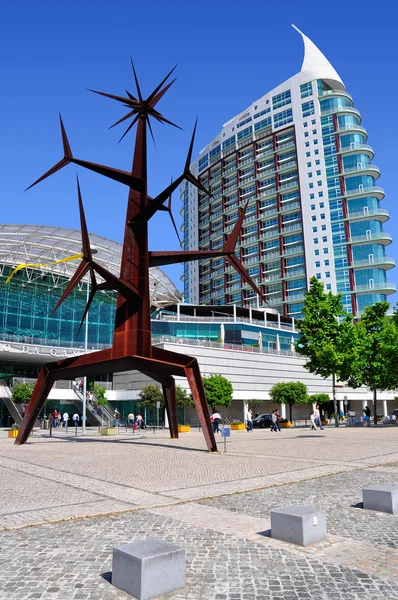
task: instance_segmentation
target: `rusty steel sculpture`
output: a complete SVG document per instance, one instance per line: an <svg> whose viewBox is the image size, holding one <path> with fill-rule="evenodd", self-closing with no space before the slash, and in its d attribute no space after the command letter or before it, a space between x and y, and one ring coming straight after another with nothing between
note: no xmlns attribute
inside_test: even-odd
<svg viewBox="0 0 398 600"><path fill-rule="evenodd" d="M117 292L117 302L112 346L107 349L48 363L42 367L16 441L18 445L26 442L55 381L135 369L145 374L162 385L171 438L178 438L178 429L175 380L173 376L183 376L187 378L209 452L217 450L199 367L196 358L152 346L149 277L150 267L214 257L224 257L258 294L262 295L236 254L235 250L247 207L240 208L237 223L221 250L213 251L186 251L152 252L148 250L148 223L158 210L168 211L176 228L168 200L173 192L185 179L206 194L211 195L190 171L191 160L196 128L196 123L191 139L183 173L155 198L148 196L147 187L147 133L153 134L150 119L178 127L154 108L176 79L169 81L174 68L147 98L143 99L133 63L132 68L137 91L137 97L126 91L127 97L99 92L94 93L116 100L128 108L128 113L113 125L132 119L121 139L137 124L132 170L128 172L78 159L73 156L61 117L60 122L64 153L64 157L52 168L30 186L31 187L71 163L81 166L124 184L129 188L121 265L119 278L114 275L93 259L79 185L77 181L82 241L82 260L54 309L59 307L85 275L89 276L91 284L88 302L85 308L81 324L84 320L97 290L113 290Z"/></svg>

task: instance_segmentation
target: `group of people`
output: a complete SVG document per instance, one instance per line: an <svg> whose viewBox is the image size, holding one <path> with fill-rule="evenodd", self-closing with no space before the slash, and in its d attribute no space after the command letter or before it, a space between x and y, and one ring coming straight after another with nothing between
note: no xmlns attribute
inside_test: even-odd
<svg viewBox="0 0 398 600"><path fill-rule="evenodd" d="M311 430L317 430L319 426L319 430L323 430L322 421L320 412L319 405L317 404L314 409L311 415L310 414L311 426Z"/></svg>
<svg viewBox="0 0 398 600"><path fill-rule="evenodd" d="M128 414L127 419L127 423L129 427L133 428L133 430L142 429L145 427L145 423L143 418L141 414L139 414L136 416L132 412Z"/></svg>
<svg viewBox="0 0 398 600"><path fill-rule="evenodd" d="M50 412L48 418L51 428L56 428L61 426L68 427L69 419L70 419L69 414L65 411L61 416L61 413L55 409L54 412ZM74 426L78 428L80 418L79 413L72 414L72 421Z"/></svg>

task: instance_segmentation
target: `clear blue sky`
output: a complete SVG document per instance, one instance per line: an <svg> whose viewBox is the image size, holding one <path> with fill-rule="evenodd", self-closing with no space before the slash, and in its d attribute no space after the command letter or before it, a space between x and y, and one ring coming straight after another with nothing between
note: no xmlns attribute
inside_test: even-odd
<svg viewBox="0 0 398 600"><path fill-rule="evenodd" d="M78 228L75 176L76 168L72 165L26 193L24 189L62 157L57 111L62 113L74 156L124 169L130 167L134 137L130 135L117 146L122 129L107 131L107 127L123 115L124 108L114 102L89 93L87 87L122 95L125 89L135 92L128 57L133 56L144 93L148 93L177 61L177 81L158 106L165 116L178 123L185 131L155 124L156 149L150 146L149 194L156 194L181 172L195 117L200 116L194 156L220 131L222 124L274 87L299 71L303 55L302 39L289 25L293 21L323 52L341 76L360 111L375 153L374 163L380 166L382 175L377 183L385 187L386 197L382 206L390 211L391 218L384 228L397 240L386 252L398 259L398 210L396 201L398 121L396 116L397 86L397 53L395 8L390 0L375 2L322 4L318 0L248 3L219 0L192 2L188 0L154 0L150 2L87 0L60 2L23 0L19 2L4 2L0 10L1 94L0 98L1 172L1 222L51 225ZM122 237L127 191L125 187L78 168L90 231L120 241ZM150 245L152 249L178 249L178 244L166 214L152 220ZM166 269L179 287L182 268L178 265ZM179 193L174 194L174 214L179 225L181 219ZM397 282L398 269L388 273L389 281Z"/></svg>

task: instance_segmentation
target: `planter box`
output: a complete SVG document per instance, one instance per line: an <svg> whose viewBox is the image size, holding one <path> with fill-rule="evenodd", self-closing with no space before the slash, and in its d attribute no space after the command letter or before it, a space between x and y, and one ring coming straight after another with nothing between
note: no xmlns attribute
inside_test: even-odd
<svg viewBox="0 0 398 600"><path fill-rule="evenodd" d="M188 425L178 425L178 431L179 433L184 432L190 432L190 426Z"/></svg>
<svg viewBox="0 0 398 600"><path fill-rule="evenodd" d="M292 423L289 421L290 422L280 423L280 427L283 428L288 428L292 427Z"/></svg>
<svg viewBox="0 0 398 600"><path fill-rule="evenodd" d="M19 431L18 429L11 429L13 430L8 430L8 437L11 438L17 438Z"/></svg>
<svg viewBox="0 0 398 600"><path fill-rule="evenodd" d="M120 430L116 427L101 427L100 430L100 434L103 435L118 435L119 431Z"/></svg>
<svg viewBox="0 0 398 600"><path fill-rule="evenodd" d="M243 424L231 424L231 430L244 430L246 429L246 425L242 423Z"/></svg>

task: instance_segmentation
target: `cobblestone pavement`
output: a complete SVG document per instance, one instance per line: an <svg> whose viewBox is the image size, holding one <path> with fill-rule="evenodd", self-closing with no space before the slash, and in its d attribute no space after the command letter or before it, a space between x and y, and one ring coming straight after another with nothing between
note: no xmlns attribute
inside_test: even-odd
<svg viewBox="0 0 398 600"><path fill-rule="evenodd" d="M187 584L184 590L161 597L178 600L346 599L351 600L398 599L398 517L361 509L361 488L373 482L398 483L398 428L330 429L313 434L303 429L287 430L278 435L265 431L238 433L229 440L227 454L207 454L201 433L192 433L170 441L165 433L122 434L116 439L99 438L92 434L84 438L66 437L63 432L51 440L38 432L26 446L17 448L0 430L0 531L0 599L128 600L129 596L113 588L109 581L112 546L137 539L157 537L182 545L187 551ZM270 538L269 512L272 508L291 504L307 504L327 509L328 540L305 549Z"/></svg>

